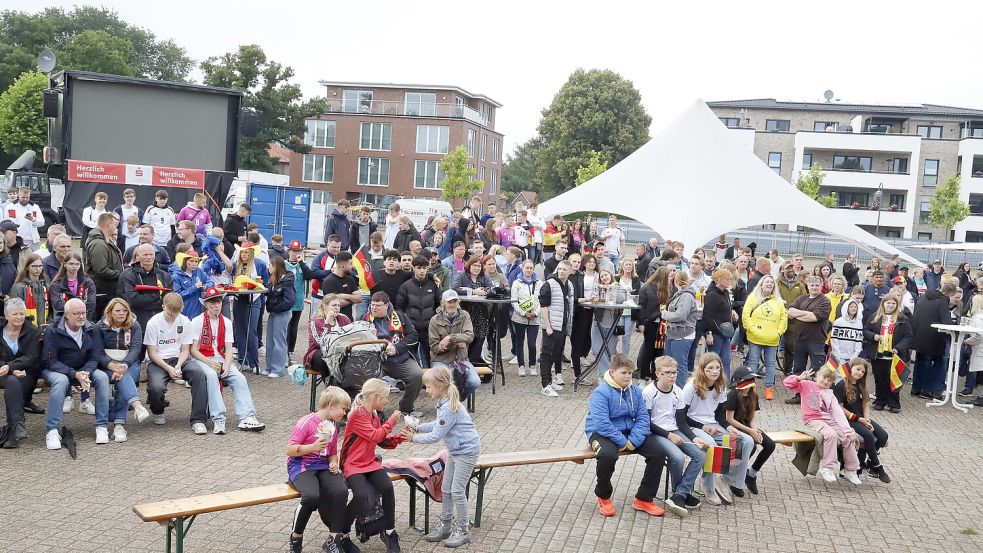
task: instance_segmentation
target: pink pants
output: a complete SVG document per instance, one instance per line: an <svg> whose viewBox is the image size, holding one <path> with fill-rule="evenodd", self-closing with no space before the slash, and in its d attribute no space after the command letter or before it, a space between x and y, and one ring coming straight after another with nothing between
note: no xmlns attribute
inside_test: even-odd
<svg viewBox="0 0 983 553"><path fill-rule="evenodd" d="M845 470L856 470L860 468L856 445L856 434L851 428L843 429L835 424L831 424L822 420L812 420L805 423L807 427L817 432L823 436L822 467L836 470L839 466L837 455L837 447L842 445L844 464Z"/></svg>

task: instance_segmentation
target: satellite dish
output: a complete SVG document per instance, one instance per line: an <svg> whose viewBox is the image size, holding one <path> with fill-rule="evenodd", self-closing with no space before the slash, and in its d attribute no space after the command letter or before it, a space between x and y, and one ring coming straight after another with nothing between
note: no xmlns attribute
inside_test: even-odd
<svg viewBox="0 0 983 553"><path fill-rule="evenodd" d="M40 54L37 59L37 66L40 71L47 74L53 70L56 64L56 57L53 51L47 48L45 48Z"/></svg>
<svg viewBox="0 0 983 553"><path fill-rule="evenodd" d="M835 93L831 90L826 90L824 93L824 98L825 98L827 102L830 102L833 98Z"/></svg>

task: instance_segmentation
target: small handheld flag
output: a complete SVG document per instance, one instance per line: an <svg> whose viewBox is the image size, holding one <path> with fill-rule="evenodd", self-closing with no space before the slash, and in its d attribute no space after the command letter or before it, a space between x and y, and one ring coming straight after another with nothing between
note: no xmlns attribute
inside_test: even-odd
<svg viewBox="0 0 983 553"><path fill-rule="evenodd" d="M891 361L890 378L890 388L892 392L896 391L902 387L904 383L901 377L907 366L901 358L895 353Z"/></svg>
<svg viewBox="0 0 983 553"><path fill-rule="evenodd" d="M831 368L842 378L846 378L849 373L849 369L846 363L841 363L833 356L829 354L827 361L825 365Z"/></svg>
<svg viewBox="0 0 983 553"><path fill-rule="evenodd" d="M703 471L706 473L723 474L729 472L732 453L730 446L730 434L724 434L722 438L722 446L709 446L707 450Z"/></svg>

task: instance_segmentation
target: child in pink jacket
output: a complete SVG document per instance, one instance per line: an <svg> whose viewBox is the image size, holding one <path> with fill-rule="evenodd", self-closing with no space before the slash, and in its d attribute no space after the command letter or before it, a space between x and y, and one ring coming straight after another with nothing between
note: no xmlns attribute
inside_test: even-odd
<svg viewBox="0 0 983 553"><path fill-rule="evenodd" d="M831 388L836 376L832 368L825 366L816 375L815 381L810 380L815 372L811 369L800 375L789 375L783 382L788 390L800 394L801 400L800 408L802 420L806 426L822 435L823 439L823 450L821 466L819 474L828 483L836 481L836 469L839 464L837 457L837 447L842 446L846 479L855 485L862 484L857 474L860 466L856 446L857 436L850 426L842 409L835 397Z"/></svg>

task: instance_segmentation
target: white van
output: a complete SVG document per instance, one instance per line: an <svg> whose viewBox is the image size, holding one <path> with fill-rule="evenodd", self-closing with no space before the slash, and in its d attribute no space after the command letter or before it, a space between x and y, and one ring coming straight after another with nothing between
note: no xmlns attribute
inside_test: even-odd
<svg viewBox="0 0 983 553"><path fill-rule="evenodd" d="M453 215L453 209L450 203L441 200L419 199L409 199L401 198L394 202L400 206L401 214L409 217L419 232L423 230L428 219L432 216L437 216L441 215L447 217Z"/></svg>

